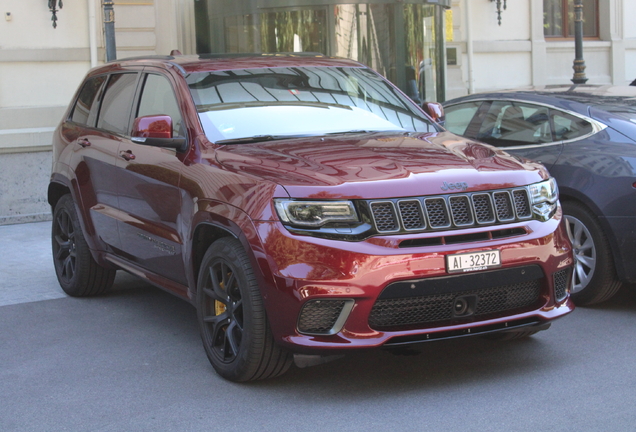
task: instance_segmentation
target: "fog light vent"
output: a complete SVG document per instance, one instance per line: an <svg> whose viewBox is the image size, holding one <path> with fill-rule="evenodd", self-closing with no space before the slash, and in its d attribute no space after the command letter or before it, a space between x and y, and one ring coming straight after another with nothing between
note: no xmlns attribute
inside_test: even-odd
<svg viewBox="0 0 636 432"><path fill-rule="evenodd" d="M300 314L298 322L298 330L300 333L314 335L330 335L339 332L342 328L355 302L349 299L338 299L336 300L313 300L306 303L303 307Z"/></svg>
<svg viewBox="0 0 636 432"><path fill-rule="evenodd" d="M564 269L554 273L553 277L554 281L554 285L555 295L556 300L559 301L563 300L566 296L567 292L568 283L570 279L570 269Z"/></svg>

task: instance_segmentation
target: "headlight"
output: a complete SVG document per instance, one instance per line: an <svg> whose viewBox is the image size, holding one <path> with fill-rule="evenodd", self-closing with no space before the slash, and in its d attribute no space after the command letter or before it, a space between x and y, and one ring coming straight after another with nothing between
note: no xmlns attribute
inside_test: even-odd
<svg viewBox="0 0 636 432"><path fill-rule="evenodd" d="M539 183L533 184L529 186L530 198L533 211L540 219L545 220L549 219L555 213L558 203L558 188L554 178L549 179Z"/></svg>
<svg viewBox="0 0 636 432"><path fill-rule="evenodd" d="M347 223L359 221L354 205L351 201L297 201L286 199L275 199L275 205L278 215L283 222L297 226L317 228L331 222L342 222Z"/></svg>

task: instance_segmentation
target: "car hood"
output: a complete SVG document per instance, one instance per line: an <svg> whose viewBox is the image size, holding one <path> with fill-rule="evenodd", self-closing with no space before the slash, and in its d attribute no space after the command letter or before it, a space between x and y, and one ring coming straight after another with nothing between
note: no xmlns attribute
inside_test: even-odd
<svg viewBox="0 0 636 432"><path fill-rule="evenodd" d="M370 199L483 190L520 186L539 181L548 176L542 165L524 161L487 145L465 139L448 132L427 134L395 134L377 133L289 139L252 144L228 145L216 149L217 162L236 172L253 176L279 184L294 198L363 198Z"/></svg>

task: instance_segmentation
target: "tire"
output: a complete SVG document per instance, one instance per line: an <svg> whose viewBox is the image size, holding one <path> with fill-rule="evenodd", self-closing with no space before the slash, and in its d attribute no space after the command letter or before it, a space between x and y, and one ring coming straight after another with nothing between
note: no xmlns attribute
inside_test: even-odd
<svg viewBox="0 0 636 432"><path fill-rule="evenodd" d="M276 345L271 332L259 288L247 255L239 241L233 238L225 237L214 242L207 251L203 259L197 285L197 316L204 348L210 362L218 374L224 378L236 382L242 382L270 378L281 375L288 370L292 362L292 355Z"/></svg>
<svg viewBox="0 0 636 432"><path fill-rule="evenodd" d="M577 305L585 306L603 302L614 296L621 286L621 282L618 280L609 243L596 217L589 212L586 207L576 202L567 202L562 203L565 216L568 235L573 245L575 262L572 280L571 297Z"/></svg>
<svg viewBox="0 0 636 432"><path fill-rule="evenodd" d="M81 228L72 197L68 194L61 197L57 203L53 212L52 235L52 250L54 266L59 283L66 294L76 297L90 296L100 294L111 288L115 279L116 270L108 269L99 265L92 257Z"/></svg>

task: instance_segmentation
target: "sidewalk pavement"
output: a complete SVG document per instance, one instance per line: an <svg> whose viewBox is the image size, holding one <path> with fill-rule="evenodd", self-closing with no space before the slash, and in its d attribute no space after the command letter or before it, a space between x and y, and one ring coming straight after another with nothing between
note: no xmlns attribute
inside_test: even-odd
<svg viewBox="0 0 636 432"><path fill-rule="evenodd" d="M8 305L55 299L68 298L59 285L56 277L52 259L51 242L51 221L27 223L11 225L0 225L0 307ZM149 283L123 271L118 271L112 290L118 290L136 289L144 287L152 287Z"/></svg>
<svg viewBox="0 0 636 432"><path fill-rule="evenodd" d="M53 265L52 258L50 234L51 230L51 221L30 223L0 226L0 306L67 297L58 284Z"/></svg>

